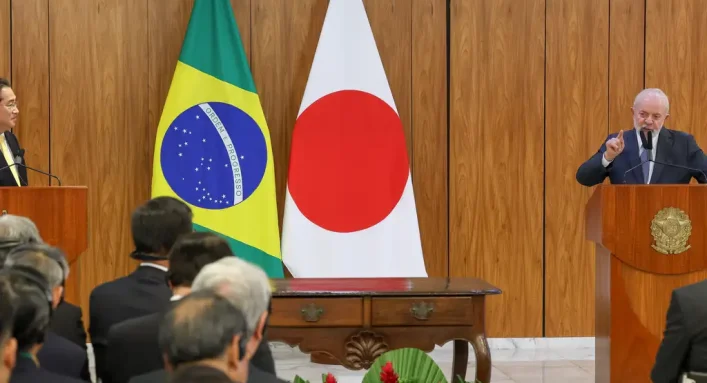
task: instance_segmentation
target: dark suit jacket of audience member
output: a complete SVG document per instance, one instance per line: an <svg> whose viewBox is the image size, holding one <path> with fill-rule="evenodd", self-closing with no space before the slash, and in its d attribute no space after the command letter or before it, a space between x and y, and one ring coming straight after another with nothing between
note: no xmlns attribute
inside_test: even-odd
<svg viewBox="0 0 707 383"><path fill-rule="evenodd" d="M87 347L87 336L82 319L82 312L81 308L77 306L62 300L53 313L50 324L50 331L72 342L81 347L86 355ZM82 380L90 381L90 374L89 370L88 357L86 359L81 375Z"/></svg>
<svg viewBox="0 0 707 383"><path fill-rule="evenodd" d="M666 326L663 339L656 356L656 361L652 371L651 377L654 383L678 382L680 374L684 371L707 372L707 280L698 283L685 286L673 291L669 308L667 313Z"/></svg>
<svg viewBox="0 0 707 383"><path fill-rule="evenodd" d="M166 272L153 266L142 265L129 275L98 286L92 291L90 298L90 323L89 332L94 353L97 378L106 379L106 348L108 332L113 325L126 320L164 311L169 303L171 292L166 282ZM136 355L132 357L140 357Z"/></svg>
<svg viewBox="0 0 707 383"><path fill-rule="evenodd" d="M163 359L159 348L158 339L159 325L164 316L163 312L128 320L116 325L109 331L107 351L106 376L104 383L126 383L133 377L163 368ZM263 371L275 374L275 367L272 352L264 338L250 363ZM133 357L140 354L139 358Z"/></svg>
<svg viewBox="0 0 707 383"><path fill-rule="evenodd" d="M63 376L72 377L77 379L86 380L84 368L87 368L87 355L85 350L68 340L50 331L45 336L44 343L37 355L41 367L46 370ZM89 374L88 379L91 379Z"/></svg>
<svg viewBox="0 0 707 383"><path fill-rule="evenodd" d="M12 383L84 383L84 382L75 378L63 376L49 371L42 367L38 367L32 360L24 357L18 357L9 382Z"/></svg>
<svg viewBox="0 0 707 383"><path fill-rule="evenodd" d="M86 350L87 336L82 319L82 313L81 308L77 306L62 300L62 301L53 312L50 324L50 330L66 339L67 339Z"/></svg>
<svg viewBox="0 0 707 383"><path fill-rule="evenodd" d="M264 372L256 367L251 363L249 367L249 375L246 383L287 383L287 381L280 379L273 373ZM134 377L128 383L168 383L169 376L165 370L158 370L150 373Z"/></svg>

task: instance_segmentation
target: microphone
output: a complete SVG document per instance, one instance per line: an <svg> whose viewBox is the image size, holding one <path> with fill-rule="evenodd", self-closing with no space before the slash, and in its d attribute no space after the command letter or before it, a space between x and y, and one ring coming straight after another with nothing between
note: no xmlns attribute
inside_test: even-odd
<svg viewBox="0 0 707 383"><path fill-rule="evenodd" d="M0 168L0 172L6 169L8 169L14 166L21 166L27 169L29 169L39 173L53 178L57 180L59 186L62 186L62 183L58 176L45 172L23 164L17 161L19 157L15 157L15 163Z"/></svg>
<svg viewBox="0 0 707 383"><path fill-rule="evenodd" d="M643 161L637 165L631 168L624 173L623 179L623 183L626 184L626 175L630 172L648 162L654 162L652 163L686 170L692 172L699 172L702 176L702 180L707 184L707 174L703 171L699 169L685 166L667 163L660 161L656 161L649 159L650 160Z"/></svg>

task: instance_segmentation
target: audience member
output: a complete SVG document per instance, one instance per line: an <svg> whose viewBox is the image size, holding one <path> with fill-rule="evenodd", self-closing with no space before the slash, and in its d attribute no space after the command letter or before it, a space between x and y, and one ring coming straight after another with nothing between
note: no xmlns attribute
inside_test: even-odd
<svg viewBox="0 0 707 383"><path fill-rule="evenodd" d="M133 377L153 371L163 369L163 357L159 348L157 335L159 330L159 325L165 313L159 312L141 317L127 320L115 325L110 329L108 337L106 373L104 383L126 383ZM171 301L176 301L190 293L192 283L199 271L206 265L225 257L232 257L233 253L225 240L213 233L199 233L195 232L182 236L172 248L169 254L169 269L167 273L167 281L172 291ZM140 354L139 358L131 357Z"/></svg>
<svg viewBox="0 0 707 383"><path fill-rule="evenodd" d="M108 332L113 325L129 319L164 311L169 304L171 292L166 282L166 275L169 264L167 254L180 236L192 232L192 213L188 205L172 197L157 197L137 208L132 215L131 227L135 248L130 257L142 262L136 270L127 276L98 286L91 292L89 305L90 315L90 324L89 331L94 352L97 376L106 382L110 379L107 375L106 349Z"/></svg>
<svg viewBox="0 0 707 383"><path fill-rule="evenodd" d="M191 294L181 300L167 314L161 324L159 334L159 344L164 356L166 368L170 371L192 364L199 364L219 369L228 375L231 380L241 383L245 383L248 376L249 360L255 350L248 350L247 326L243 314L227 300L213 291L199 291Z"/></svg>
<svg viewBox="0 0 707 383"><path fill-rule="evenodd" d="M5 258L10 251L14 248L21 245L31 243L44 243L35 224L29 218L7 214L0 216L0 267L4 264ZM81 308L65 301L62 296L59 304L53 314L50 325L50 329L56 334L61 336L71 341L86 351L86 343L87 337L82 318L82 313ZM64 270L64 280L68 279L69 271L68 265ZM84 372L88 373L87 365Z"/></svg>
<svg viewBox="0 0 707 383"><path fill-rule="evenodd" d="M11 269L19 266L32 269L39 273L47 283L51 293L51 301L52 309L57 308L62 299L66 272L68 265L60 250L43 244L34 243L17 246L6 256L5 267ZM41 350L37 353L37 357L42 367L48 371L67 376L84 379L90 378L88 371L88 366L86 350L63 337L56 334L52 331L47 331Z"/></svg>
<svg viewBox="0 0 707 383"><path fill-rule="evenodd" d="M48 283L41 274L34 269L25 266L17 265L10 268L6 268L0 271L0 284L4 283L9 284L8 292L4 292L12 301L16 308L14 318L12 335L17 341L16 363L10 379L10 383L41 383L45 382L60 383L77 383L81 380L57 374L44 369L38 361L37 354L44 341L49 325L53 302L51 289Z"/></svg>
<svg viewBox="0 0 707 383"><path fill-rule="evenodd" d="M707 280L679 288L673 291L666 317L666 325L662 342L657 353L655 363L650 377L654 383L669 383L682 381L681 374L690 372L701 373L707 372L707 306L704 299L707 295ZM699 381L705 381L704 376Z"/></svg>
<svg viewBox="0 0 707 383"><path fill-rule="evenodd" d="M216 368L205 365L195 364L187 365L176 370L169 381L169 383L201 383L205 382L212 383L234 383L225 372Z"/></svg>
<svg viewBox="0 0 707 383"><path fill-rule="evenodd" d="M203 268L194 281L192 287L193 291L209 290L214 291L223 296L242 312L245 317L248 333L248 339L247 348L249 355L262 346L270 310L271 290L270 282L265 272L257 266L236 257L228 257L208 265ZM250 369L248 381L261 383L274 382L285 382L276 377L274 373L266 372L253 365Z"/></svg>
<svg viewBox="0 0 707 383"><path fill-rule="evenodd" d="M9 281L5 278L0 277L0 357L2 360L0 363L0 383L7 383L9 380L16 361L17 343L16 339L12 337L13 324L15 313L15 306L11 297L12 291Z"/></svg>

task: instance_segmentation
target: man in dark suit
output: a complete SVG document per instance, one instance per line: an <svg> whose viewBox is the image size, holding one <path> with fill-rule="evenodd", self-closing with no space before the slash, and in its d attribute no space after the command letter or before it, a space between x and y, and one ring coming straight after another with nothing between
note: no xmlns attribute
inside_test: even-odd
<svg viewBox="0 0 707 383"><path fill-rule="evenodd" d="M657 353L655 363L650 377L654 383L674 383L681 382L681 374L687 372L707 373L707 303L707 280L693 284L688 285L673 291L669 308L666 317L666 325L662 342Z"/></svg>
<svg viewBox="0 0 707 383"><path fill-rule="evenodd" d="M37 354L45 340L46 330L49 324L52 308L52 291L46 279L35 269L20 265L10 266L0 271L0 285L6 284L7 292L16 307L12 335L17 340L17 360L10 379L10 383L34 383L41 382L64 383L78 383L83 381L70 377L61 375L47 370L40 364Z"/></svg>
<svg viewBox="0 0 707 383"><path fill-rule="evenodd" d="M53 310L58 306L63 294L64 278L68 265L60 250L43 244L31 243L15 247L7 256L5 263L5 268L23 267L34 270L38 273L47 281L51 294L51 305ZM82 379L89 378L88 373L87 355L85 349L60 336L46 330L41 350L37 353L37 357L43 368L49 371L66 376Z"/></svg>
<svg viewBox="0 0 707 383"><path fill-rule="evenodd" d="M0 383L8 383L16 362L17 344L16 339L12 337L14 319L16 312L16 308L15 301L11 295L12 289L7 278L0 277Z"/></svg>
<svg viewBox="0 0 707 383"><path fill-rule="evenodd" d="M103 383L127 383L133 377L163 368L163 357L159 348L157 336L164 313L157 313L125 321L112 327L108 336L107 366L108 372ZM227 242L214 233L191 233L180 238L169 253L169 262L168 281L173 293L172 303L191 293L191 284L201 269L206 265L217 261L222 258L234 256ZM275 373L272 355L266 341L262 345L251 359L252 364L273 374ZM132 357L139 354L140 358Z"/></svg>
<svg viewBox="0 0 707 383"><path fill-rule="evenodd" d="M0 182L0 186L27 186L27 171L25 167L21 166L6 167L15 163L25 164L24 159L24 150L20 148L17 138L12 131L16 126L19 114L16 96L13 91L8 80L0 77L0 155Z"/></svg>
<svg viewBox="0 0 707 383"><path fill-rule="evenodd" d="M169 262L167 255L179 237L193 231L192 222L192 213L188 205L172 197L157 197L136 209L132 216L131 227L135 250L130 256L143 262L134 272L127 276L98 286L91 292L89 305L90 315L89 333L94 352L97 377L108 381L106 351L108 332L112 326L126 320L164 311L167 307L172 294L166 280Z"/></svg>
<svg viewBox="0 0 707 383"><path fill-rule="evenodd" d="M706 183L707 158L696 142L692 135L662 127L669 115L669 99L660 89L645 89L637 95L632 108L634 129L610 135L597 153L579 167L576 178L579 183L586 186L592 186L602 183L608 176L612 184L688 184L693 177L700 183Z"/></svg>
<svg viewBox="0 0 707 383"><path fill-rule="evenodd" d="M62 299L54 311L50 324L50 330L84 349L86 349L87 336L82 319L82 311L80 307L67 302Z"/></svg>

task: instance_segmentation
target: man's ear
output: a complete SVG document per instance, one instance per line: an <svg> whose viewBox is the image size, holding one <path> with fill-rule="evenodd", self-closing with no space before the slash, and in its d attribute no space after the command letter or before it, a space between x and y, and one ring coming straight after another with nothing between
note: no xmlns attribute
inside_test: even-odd
<svg viewBox="0 0 707 383"><path fill-rule="evenodd" d="M10 370L14 369L16 362L17 346L17 342L15 338L9 338L6 342L3 348L2 353L2 363Z"/></svg>
<svg viewBox="0 0 707 383"><path fill-rule="evenodd" d="M163 362L165 370L165 371L169 373L173 372L174 368L173 367L169 361L167 355L163 354Z"/></svg>
<svg viewBox="0 0 707 383"><path fill-rule="evenodd" d="M52 307L55 308L58 306L62 299L63 294L64 290L63 286L58 286L52 289Z"/></svg>
<svg viewBox="0 0 707 383"><path fill-rule="evenodd" d="M246 345L246 358L250 360L256 352L260 344L263 339L264 328L267 322L268 312L263 312L263 313L258 320L257 324L253 333Z"/></svg>

